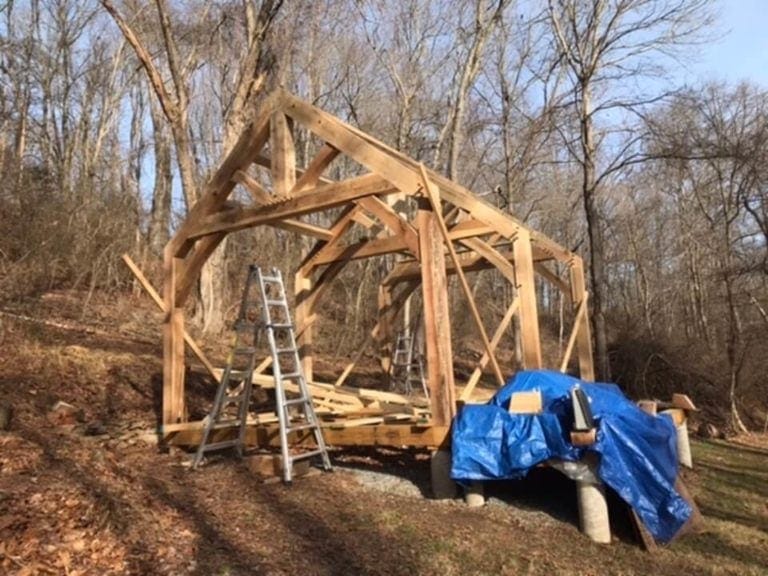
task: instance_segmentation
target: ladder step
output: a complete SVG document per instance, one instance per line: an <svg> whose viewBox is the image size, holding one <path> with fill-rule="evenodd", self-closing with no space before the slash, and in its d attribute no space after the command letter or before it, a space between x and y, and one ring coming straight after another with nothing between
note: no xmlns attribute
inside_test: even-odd
<svg viewBox="0 0 768 576"><path fill-rule="evenodd" d="M300 454L291 455L290 459L293 463L298 460L306 459L321 455L325 452L321 449L317 449L308 452L298 453Z"/></svg>
<svg viewBox="0 0 768 576"><path fill-rule="evenodd" d="M257 350L256 349L255 347L241 347L233 350L233 353L237 355L251 355L255 354Z"/></svg>
<svg viewBox="0 0 768 576"><path fill-rule="evenodd" d="M232 439L234 440L230 440L213 443L207 444L201 447L204 452L223 449L237 446L240 442L236 439Z"/></svg>
<svg viewBox="0 0 768 576"><path fill-rule="evenodd" d="M310 400L306 397L301 396L303 397L288 399L284 402L285 406L289 406L303 404L309 404Z"/></svg>
<svg viewBox="0 0 768 576"><path fill-rule="evenodd" d="M264 301L267 306L280 306L288 308L287 307L287 301L284 299L278 300L268 299Z"/></svg>
<svg viewBox="0 0 768 576"><path fill-rule="evenodd" d="M274 276L262 276L262 280L266 283L273 283L282 284L282 280L280 277Z"/></svg>
<svg viewBox="0 0 768 576"><path fill-rule="evenodd" d="M310 429L318 428L318 425L314 423L306 423L302 424L294 425L290 425L286 428L288 432L292 432Z"/></svg>
<svg viewBox="0 0 768 576"><path fill-rule="evenodd" d="M290 323L272 323L268 325L269 328L278 329L292 329L294 324Z"/></svg>
<svg viewBox="0 0 768 576"><path fill-rule="evenodd" d="M275 351L276 354L280 354L293 353L298 351L295 347L289 347L287 348L276 348Z"/></svg>

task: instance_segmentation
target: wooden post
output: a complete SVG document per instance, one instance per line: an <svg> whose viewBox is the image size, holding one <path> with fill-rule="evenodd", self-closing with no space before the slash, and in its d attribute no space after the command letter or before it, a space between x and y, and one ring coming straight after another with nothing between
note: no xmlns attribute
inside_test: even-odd
<svg viewBox="0 0 768 576"><path fill-rule="evenodd" d="M297 338L297 343L304 373L305 378L309 381L313 380L313 351L312 344L313 340L312 313L310 309L311 303L311 293L312 283L310 275L301 268L295 273L295 323Z"/></svg>
<svg viewBox="0 0 768 576"><path fill-rule="evenodd" d="M437 219L428 200L421 197L418 201L417 223L418 227L423 299L426 352L428 365L427 378L430 397L433 424L439 426L449 426L455 413L455 395L448 296L443 244Z"/></svg>
<svg viewBox="0 0 768 576"><path fill-rule="evenodd" d="M292 133L286 117L282 112L276 112L271 119L270 143L271 147L271 166L274 194L279 197L284 197L290 195L296 183L295 152Z"/></svg>
<svg viewBox="0 0 768 576"><path fill-rule="evenodd" d="M580 379L587 381L594 381L594 366L592 352L592 346L589 315L585 307L584 313L577 318L577 330L576 345L579 362ZM570 265L571 298L574 309L578 310L586 296L583 261L580 257L575 255Z"/></svg>
<svg viewBox="0 0 768 576"><path fill-rule="evenodd" d="M182 275L184 260L176 257L172 251L170 242L164 253L164 304L166 312L163 323L163 425L174 424L185 421L184 400L184 373L185 369L184 346L184 309L176 306L176 281Z"/></svg>
<svg viewBox="0 0 768 576"><path fill-rule="evenodd" d="M515 264L514 268L520 302L519 312L523 363L525 369L538 369L542 367L542 363L536 294L534 276L534 267L530 233L525 228L520 228L514 240L513 248Z"/></svg>
<svg viewBox="0 0 768 576"><path fill-rule="evenodd" d="M389 372L392 352L392 325L389 312L392 305L392 294L393 286L390 285L380 284L378 290L378 307L377 307L379 331L378 335L380 364L382 369L385 374Z"/></svg>

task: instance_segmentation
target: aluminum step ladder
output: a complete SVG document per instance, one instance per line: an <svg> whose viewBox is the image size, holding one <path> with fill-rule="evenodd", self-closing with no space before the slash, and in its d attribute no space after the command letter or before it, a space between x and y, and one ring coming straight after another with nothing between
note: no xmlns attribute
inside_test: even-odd
<svg viewBox="0 0 768 576"><path fill-rule="evenodd" d="M263 326L272 354L276 396L276 407L279 424L283 474L283 482L288 483L292 482L293 464L297 461L320 456L323 470L332 471L329 455L314 407L300 359L282 277L280 270L273 268L270 275L263 275L259 267L252 267L260 289L262 298ZM316 446L313 450L302 452L292 452L289 446L288 437L291 432L310 431L314 438ZM298 397L286 398L285 381L291 381L298 385Z"/></svg>
<svg viewBox="0 0 768 576"><path fill-rule="evenodd" d="M413 383L420 384L425 397L429 398L428 388L424 374L422 355L416 350L416 338L409 332L404 330L398 333L390 364L390 390L401 390L408 395L413 393Z"/></svg>
<svg viewBox="0 0 768 576"><path fill-rule="evenodd" d="M233 346L215 396L211 412L204 421L203 434L191 466L194 470L202 463L206 453L235 447L239 457L243 455L248 412L252 390L252 379L260 336L261 316L258 301L254 301L251 293L258 284L258 279L253 266L249 270L237 319L234 325L235 334ZM238 428L237 436L233 439L210 442L213 430L234 426Z"/></svg>
<svg viewBox="0 0 768 576"><path fill-rule="evenodd" d="M300 361L280 270L273 269L270 277L264 275L259 267L250 265L238 318L235 324L235 342L215 398L211 413L206 420L202 439L192 465L195 469L202 461L206 452L235 447L240 457L244 452L248 412L252 390L252 378L262 334L266 334L272 355L276 397L276 411L278 415L284 482L291 483L294 461L321 456L324 470L331 470L331 464ZM312 430L317 448L308 452L291 453L287 438L292 431ZM212 431L218 428L238 425L238 433L235 439L209 443ZM286 380L293 380L299 387L299 397L287 399L284 384ZM257 287L258 293L252 294Z"/></svg>

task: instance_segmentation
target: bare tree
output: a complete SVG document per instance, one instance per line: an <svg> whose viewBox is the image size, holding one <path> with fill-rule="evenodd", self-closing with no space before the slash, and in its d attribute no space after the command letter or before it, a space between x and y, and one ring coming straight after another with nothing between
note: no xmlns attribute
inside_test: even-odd
<svg viewBox="0 0 768 576"><path fill-rule="evenodd" d="M173 136L177 164L188 210L198 200L202 177L196 161L190 125L190 95L193 73L200 64L201 46L195 43L187 49L186 56L182 59L178 35L174 29L171 12L164 0L155 0L164 65L168 70L170 81L166 80L146 43L109 0L101 0L101 4L113 19L136 53L164 115ZM282 4L282 0L264 0L258 9L249 1L243 3L247 34L247 50L240 63L231 95L224 111L223 154L230 148L243 127L248 113L253 106L264 79L262 55L264 51L265 37ZM222 242L203 269L200 280L201 300L200 317L204 330L218 331L223 325L223 297L226 277L225 260L226 242ZM197 23L206 22L212 5L204 2Z"/></svg>
<svg viewBox="0 0 768 576"><path fill-rule="evenodd" d="M663 66L663 58L698 40L712 19L709 9L711 2L706 0L549 0L549 19L561 62L568 70L571 82L572 104L578 123L576 138L566 135L564 139L570 154L581 168L581 194L586 220L590 254L590 270L597 369L600 378L610 378L606 324L606 283L604 221L601 204L600 190L612 175L632 164L646 159L637 151L644 135L631 130L632 116L642 113L642 108L664 97L668 92L644 94L638 88L641 77L657 75ZM625 138L618 138L607 123L600 122L601 115L624 114Z"/></svg>

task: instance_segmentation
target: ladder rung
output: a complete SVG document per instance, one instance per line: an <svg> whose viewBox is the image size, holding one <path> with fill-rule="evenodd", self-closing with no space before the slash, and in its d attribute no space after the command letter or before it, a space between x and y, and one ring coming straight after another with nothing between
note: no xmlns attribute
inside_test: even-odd
<svg viewBox="0 0 768 576"><path fill-rule="evenodd" d="M255 347L243 347L239 348L235 348L233 352L233 353L238 355L245 354L253 355L253 354L257 352Z"/></svg>
<svg viewBox="0 0 768 576"><path fill-rule="evenodd" d="M310 402L308 398L303 396L298 398L288 399L284 402L285 406L299 405L300 404L304 403L309 404Z"/></svg>
<svg viewBox="0 0 768 576"><path fill-rule="evenodd" d="M264 303L268 306L282 306L287 308L287 301L284 299L279 300L267 299Z"/></svg>
<svg viewBox="0 0 768 576"><path fill-rule="evenodd" d="M305 452L293 455L292 454L290 458L292 462L303 459L312 458L312 457L321 455L325 452L321 449L317 449L307 452Z"/></svg>
<svg viewBox="0 0 768 576"><path fill-rule="evenodd" d="M294 324L290 323L272 323L268 325L269 328L278 329L292 329Z"/></svg>
<svg viewBox="0 0 768 576"><path fill-rule="evenodd" d="M291 347L287 348L276 348L275 351L276 354L283 354L296 352L298 350L294 347Z"/></svg>
<svg viewBox="0 0 768 576"><path fill-rule="evenodd" d="M282 283L282 279L278 277L274 276L262 276L262 280L266 283Z"/></svg>
<svg viewBox="0 0 768 576"><path fill-rule="evenodd" d="M203 451L208 452L206 451L210 451L217 450L236 446L239 444L239 440L235 439L233 440L229 440L208 444L202 447Z"/></svg>
<svg viewBox="0 0 768 576"><path fill-rule="evenodd" d="M300 372L287 372L289 373L285 373L281 374L282 378L285 379L289 379L298 377L302 376Z"/></svg>
<svg viewBox="0 0 768 576"><path fill-rule="evenodd" d="M288 432L292 432L310 429L319 427L314 423L304 423L302 424L294 425L290 425L286 428Z"/></svg>

